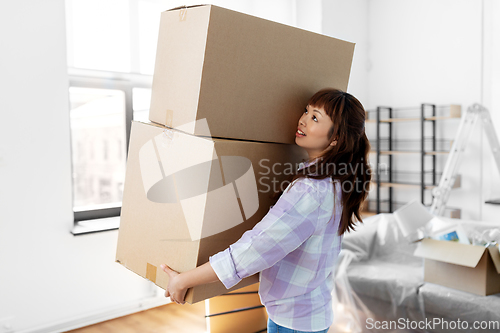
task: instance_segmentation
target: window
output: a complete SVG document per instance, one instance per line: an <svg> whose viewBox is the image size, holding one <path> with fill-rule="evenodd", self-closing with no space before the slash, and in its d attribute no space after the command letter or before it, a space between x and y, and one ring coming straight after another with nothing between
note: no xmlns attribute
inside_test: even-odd
<svg viewBox="0 0 500 333"><path fill-rule="evenodd" d="M66 0L68 70L70 79L69 97L70 101L70 121L72 154L73 206L75 222L115 216L119 216L123 192L128 144L132 119L142 121L148 121L152 76L154 65L160 13L167 8L169 1L151 0Z"/></svg>
<svg viewBox="0 0 500 333"><path fill-rule="evenodd" d="M149 106L151 98L151 89L145 88L133 88L133 120L145 122L149 121L148 117L149 111Z"/></svg>
<svg viewBox="0 0 500 333"><path fill-rule="evenodd" d="M73 191L74 207L75 211L92 210L101 207L116 207L120 206L125 169L125 145L121 143L126 141L125 118L126 113L125 104L125 91L117 90L76 87L70 87L70 120L72 139ZM103 189L103 184L115 190ZM96 179L100 179L99 183L92 181Z"/></svg>

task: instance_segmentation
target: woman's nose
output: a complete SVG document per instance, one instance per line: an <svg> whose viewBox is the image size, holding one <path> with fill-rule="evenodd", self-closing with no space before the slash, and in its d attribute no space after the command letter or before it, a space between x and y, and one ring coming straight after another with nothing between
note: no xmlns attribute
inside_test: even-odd
<svg viewBox="0 0 500 333"><path fill-rule="evenodd" d="M299 125L305 126L305 122L304 115L299 119Z"/></svg>

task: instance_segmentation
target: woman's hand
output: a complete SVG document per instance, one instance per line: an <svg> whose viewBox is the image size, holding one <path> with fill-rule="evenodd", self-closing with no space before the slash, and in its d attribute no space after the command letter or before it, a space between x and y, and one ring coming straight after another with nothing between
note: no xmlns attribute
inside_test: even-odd
<svg viewBox="0 0 500 333"><path fill-rule="evenodd" d="M182 282L181 274L173 270L163 263L160 267L164 270L163 271L169 275L169 281L167 289L165 293L165 297L170 297L171 300L178 304L185 304L185 296L188 288L184 287L181 282Z"/></svg>
<svg viewBox="0 0 500 333"><path fill-rule="evenodd" d="M209 262L208 262L194 269L184 272L180 274L164 264L160 265L163 271L169 275L169 281L165 295L166 297L170 297L172 301L178 304L184 304L186 293L188 289L196 286L219 281L218 277Z"/></svg>

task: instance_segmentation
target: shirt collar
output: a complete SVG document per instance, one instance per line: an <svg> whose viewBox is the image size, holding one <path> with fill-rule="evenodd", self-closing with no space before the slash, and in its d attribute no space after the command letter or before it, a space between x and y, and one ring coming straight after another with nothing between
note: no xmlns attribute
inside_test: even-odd
<svg viewBox="0 0 500 333"><path fill-rule="evenodd" d="M316 163L319 159L320 158L317 158L311 161L300 162L298 167L297 171L301 171L299 170L309 167L311 165Z"/></svg>

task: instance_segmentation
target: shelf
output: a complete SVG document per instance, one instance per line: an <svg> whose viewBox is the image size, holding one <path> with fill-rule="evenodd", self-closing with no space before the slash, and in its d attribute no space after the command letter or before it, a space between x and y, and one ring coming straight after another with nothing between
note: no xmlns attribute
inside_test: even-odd
<svg viewBox="0 0 500 333"><path fill-rule="evenodd" d="M423 119L425 120L441 120L454 119L459 118L462 116L460 115L456 116L439 116L427 117Z"/></svg>
<svg viewBox="0 0 500 333"><path fill-rule="evenodd" d="M381 119L380 122L383 123L387 123L416 121L420 121L422 119L419 117L412 118L414 117L409 117L407 118L399 118ZM424 117L424 120L427 121L443 120L460 118L460 116L456 117L452 116L433 116L431 117ZM365 122L370 123L376 123L376 119L366 119Z"/></svg>
<svg viewBox="0 0 500 333"><path fill-rule="evenodd" d="M428 151L430 152L426 152L423 154L430 155L442 155L449 154L449 151Z"/></svg>
<svg viewBox="0 0 500 333"><path fill-rule="evenodd" d="M412 143L421 143L421 140L419 139L393 139L392 142L395 143L405 142ZM447 142L447 141L451 142L453 141L452 139L440 138L435 138L436 142ZM390 138L381 138L380 140L381 142L386 141L390 141ZM424 137L424 140L432 141L434 139L431 137ZM376 143L376 141L374 138L373 140L369 140L371 144L372 143Z"/></svg>
<svg viewBox="0 0 500 333"><path fill-rule="evenodd" d="M392 118L388 119L381 119L380 122L383 123L401 122L410 121L420 121L420 118Z"/></svg>
<svg viewBox="0 0 500 333"><path fill-rule="evenodd" d="M461 209L457 208L445 207L445 211L443 216L445 217L459 219L461 218ZM363 218L365 218L376 215L378 214L374 211L369 210L367 211L361 211L361 214ZM379 213L384 214L388 214L393 212L386 211L382 211ZM430 207L429 205L425 205L426 207ZM397 209L392 209L395 210Z"/></svg>
<svg viewBox="0 0 500 333"><path fill-rule="evenodd" d="M419 171L408 171L394 170L391 172L395 175L401 174L412 175L420 175L423 173ZM433 172L432 170L428 170L423 172L425 174L432 174ZM442 172L436 172L436 175L442 175ZM384 171L391 171L389 170L381 170Z"/></svg>
<svg viewBox="0 0 500 333"><path fill-rule="evenodd" d="M461 107L460 105L450 104L446 104L442 105L436 105L436 110L441 109L441 110L445 109L450 111L450 114L456 114L457 112L461 112ZM421 105L417 106L409 107L394 107L391 109L395 112L416 112L421 110ZM376 109L369 109L364 112L369 113L376 113L378 109L374 108ZM386 106L382 106L383 110L385 111L391 107ZM428 105L430 104L426 104L424 105Z"/></svg>
<svg viewBox="0 0 500 333"><path fill-rule="evenodd" d="M500 205L500 199L493 199L485 201L486 204Z"/></svg>
<svg viewBox="0 0 500 333"><path fill-rule="evenodd" d="M441 120L454 119L461 118L461 105L449 105L449 114L445 116L438 116L424 117L424 121L430 121ZM419 121L422 119L419 117L407 117L399 118L395 118L385 119L380 119L380 123L404 122L409 121ZM365 112L365 122L376 123L376 119L368 119L368 112L372 112L376 113L376 110L369 110ZM420 111L420 108L408 108L408 110ZM393 111L397 111L398 109L393 109ZM387 111L386 109L382 112Z"/></svg>
<svg viewBox="0 0 500 333"><path fill-rule="evenodd" d="M420 117L417 117L413 118L401 118L381 119L380 122L382 123L400 122L409 121L420 121L421 119ZM460 116L456 117L452 116L433 116L431 117L424 117L425 122L426 121L443 120L450 119L455 119L460 118Z"/></svg>
<svg viewBox="0 0 500 333"><path fill-rule="evenodd" d="M381 187L391 187L398 188L396 187L405 188L421 188L421 184L419 183L407 183L393 182L381 181L380 183ZM462 187L461 186L461 176L459 173L456 178L454 183L452 187L453 189ZM432 188L439 186L437 185L424 185L425 190L426 189L434 189ZM371 183L376 186L377 185L377 181L375 180L371 180ZM499 203L500 205L500 200Z"/></svg>
<svg viewBox="0 0 500 333"><path fill-rule="evenodd" d="M416 153L420 154L420 151L397 151L381 150L380 153L382 155L392 155L409 154L416 154Z"/></svg>
<svg viewBox="0 0 500 333"><path fill-rule="evenodd" d="M390 173L383 172L380 177L380 183L391 183L414 184L420 186L421 182L421 173L406 174L396 173L392 172L392 178L393 179L389 180ZM433 178L433 174L425 173L424 176L424 185L434 185ZM435 184L438 184L441 177L441 174L436 174L436 180ZM373 182L377 182L377 176L375 171L373 178L372 179Z"/></svg>
<svg viewBox="0 0 500 333"><path fill-rule="evenodd" d="M381 187L385 187L402 188L421 188L421 184L411 183L405 183L387 182L382 182L380 183ZM431 189L437 186L435 185L425 185L424 188L427 189ZM375 181L370 182L376 186L377 184L377 182Z"/></svg>
<svg viewBox="0 0 500 333"><path fill-rule="evenodd" d="M374 139L370 139L370 153L375 153L378 147L379 150L384 153L388 151L410 153L422 153L422 142L424 147L423 151L427 154L433 155L440 154L447 154L452 150L454 140L446 139L438 139L434 142L430 139L424 137L424 141L415 139L390 140L386 138L382 138L379 143Z"/></svg>
<svg viewBox="0 0 500 333"><path fill-rule="evenodd" d="M421 154L421 151L398 151L394 150L390 151L386 150L381 150L380 153L382 155L390 155L409 154ZM449 154L449 151L427 151L423 153L426 155L442 155ZM373 154L378 152L375 150L370 150L369 153Z"/></svg>

